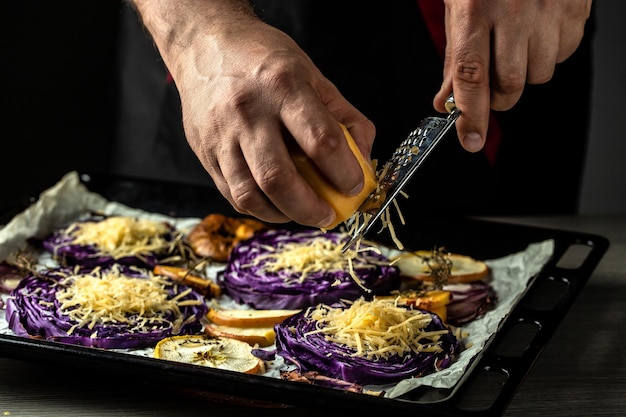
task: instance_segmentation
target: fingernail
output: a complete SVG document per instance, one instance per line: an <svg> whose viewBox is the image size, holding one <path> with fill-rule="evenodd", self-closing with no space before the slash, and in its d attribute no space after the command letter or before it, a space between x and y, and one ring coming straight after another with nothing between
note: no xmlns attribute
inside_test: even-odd
<svg viewBox="0 0 626 417"><path fill-rule="evenodd" d="M324 228L334 223L336 218L336 214L335 214L334 210L331 210L329 214L323 221L319 223L319 227Z"/></svg>
<svg viewBox="0 0 626 417"><path fill-rule="evenodd" d="M463 147L467 150L471 152L476 152L480 150L483 146L483 139L479 134L475 132L471 132L466 135L463 139Z"/></svg>
<svg viewBox="0 0 626 417"><path fill-rule="evenodd" d="M358 183L356 187L355 187L346 194L349 196L355 196L359 194L362 190L364 186L364 184L365 183L362 182Z"/></svg>

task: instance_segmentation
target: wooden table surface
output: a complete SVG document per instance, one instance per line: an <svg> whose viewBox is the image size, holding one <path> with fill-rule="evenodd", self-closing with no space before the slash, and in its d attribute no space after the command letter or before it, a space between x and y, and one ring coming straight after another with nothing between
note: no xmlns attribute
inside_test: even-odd
<svg viewBox="0 0 626 417"><path fill-rule="evenodd" d="M504 416L626 416L626 333L624 325L626 321L626 215L586 216L519 218L498 218L507 222L597 234L610 239L610 247L507 408ZM146 381L139 374L136 380L115 381L105 375L65 370L54 364L44 365L38 363L0 357L0 416L24 416L195 416L202 415L249 416L276 415L318 416L323 413L291 408L270 408L257 404L241 404L207 394L185 395Z"/></svg>

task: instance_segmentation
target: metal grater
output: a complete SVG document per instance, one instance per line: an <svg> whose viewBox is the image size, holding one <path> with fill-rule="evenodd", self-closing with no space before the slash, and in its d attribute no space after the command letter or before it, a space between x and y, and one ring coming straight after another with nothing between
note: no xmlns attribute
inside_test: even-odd
<svg viewBox="0 0 626 417"><path fill-rule="evenodd" d="M432 151L455 123L461 112L456 106L452 93L447 99L445 106L449 114L446 118L440 117L429 117L422 120L417 128L413 130L394 152L391 158L386 164L388 168L386 174L379 182L379 187L365 201L359 210L367 215L364 222L360 225L351 238L342 248L342 252L346 252L349 248L362 239L371 229L373 225L377 222Z"/></svg>

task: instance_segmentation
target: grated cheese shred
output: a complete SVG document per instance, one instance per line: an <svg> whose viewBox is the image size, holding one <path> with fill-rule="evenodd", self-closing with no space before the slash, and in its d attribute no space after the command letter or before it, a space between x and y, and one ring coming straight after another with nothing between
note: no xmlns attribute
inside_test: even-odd
<svg viewBox="0 0 626 417"><path fill-rule="evenodd" d="M369 220L373 215L370 211L374 208L367 199L360 208L349 218L344 223L344 227L349 235L354 235L358 230L361 224ZM397 236L392 220L390 207L388 206L380 216L381 226L378 233L380 233L387 228L391 238L397 249L404 250L404 245ZM390 167L390 163L386 163L377 174L378 182L377 188L372 194L377 196L373 199L379 202L377 204L382 204L386 194L383 190L381 185ZM402 225L405 225L405 220L396 198L394 198L392 203ZM405 198L409 198L405 192L401 191L398 193Z"/></svg>
<svg viewBox="0 0 626 417"><path fill-rule="evenodd" d="M151 274L146 278L128 277L116 269L105 272L97 270L87 274L72 275L60 281L62 289L56 292L56 298L60 305L60 312L76 323L67 331L68 335L72 334L76 329L86 327L92 330L96 325L119 324L125 324L130 325L130 332L147 332L156 326L170 323L169 317L176 317L172 327L175 335L184 323L179 307L186 305L197 305L201 301L186 300L182 302L178 300L189 293L191 289L179 293L173 297L168 293L167 288L168 283L162 278Z"/></svg>
<svg viewBox="0 0 626 417"><path fill-rule="evenodd" d="M365 287L362 281L355 272L355 267L364 268L375 268L375 264L362 262L358 260L359 250L349 250L342 254L343 243L336 243L332 240L321 236L302 243L292 242L281 244L277 247L265 248L270 252L256 257L253 265L257 265L264 261L263 270L267 272L277 272L285 270L297 276L296 283L302 283L312 274L318 272L327 272L348 271L354 282L366 292L372 291ZM374 250L368 246L367 250ZM333 284L339 285L340 281Z"/></svg>
<svg viewBox="0 0 626 417"><path fill-rule="evenodd" d="M150 252L157 251L169 244L164 238L168 231L168 227L164 222L123 216L113 216L97 222L88 222L76 223L71 231L75 244L94 245L102 252L116 258Z"/></svg>
<svg viewBox="0 0 626 417"><path fill-rule="evenodd" d="M411 352L417 353L424 352L442 352L439 341L441 336L447 334L448 330L424 331L425 327L431 322L431 316L420 310L413 310L398 306L394 300L384 299L376 299L369 301L360 298L345 309L321 305L311 309L307 313L310 318L316 321L317 329L306 334L323 333L328 341L338 344L344 345L354 350L352 356L365 357L372 360L388 357L394 355L403 356Z"/></svg>

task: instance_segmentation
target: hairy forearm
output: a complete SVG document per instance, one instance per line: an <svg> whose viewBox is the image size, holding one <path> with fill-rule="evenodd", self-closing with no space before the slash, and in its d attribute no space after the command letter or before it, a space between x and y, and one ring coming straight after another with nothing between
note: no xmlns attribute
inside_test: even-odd
<svg viewBox="0 0 626 417"><path fill-rule="evenodd" d="M143 24L152 37L167 66L172 69L175 64L174 60L180 51L190 46L196 37L228 32L230 25L235 22L251 18L256 19L253 9L249 0L127 0L135 8Z"/></svg>

